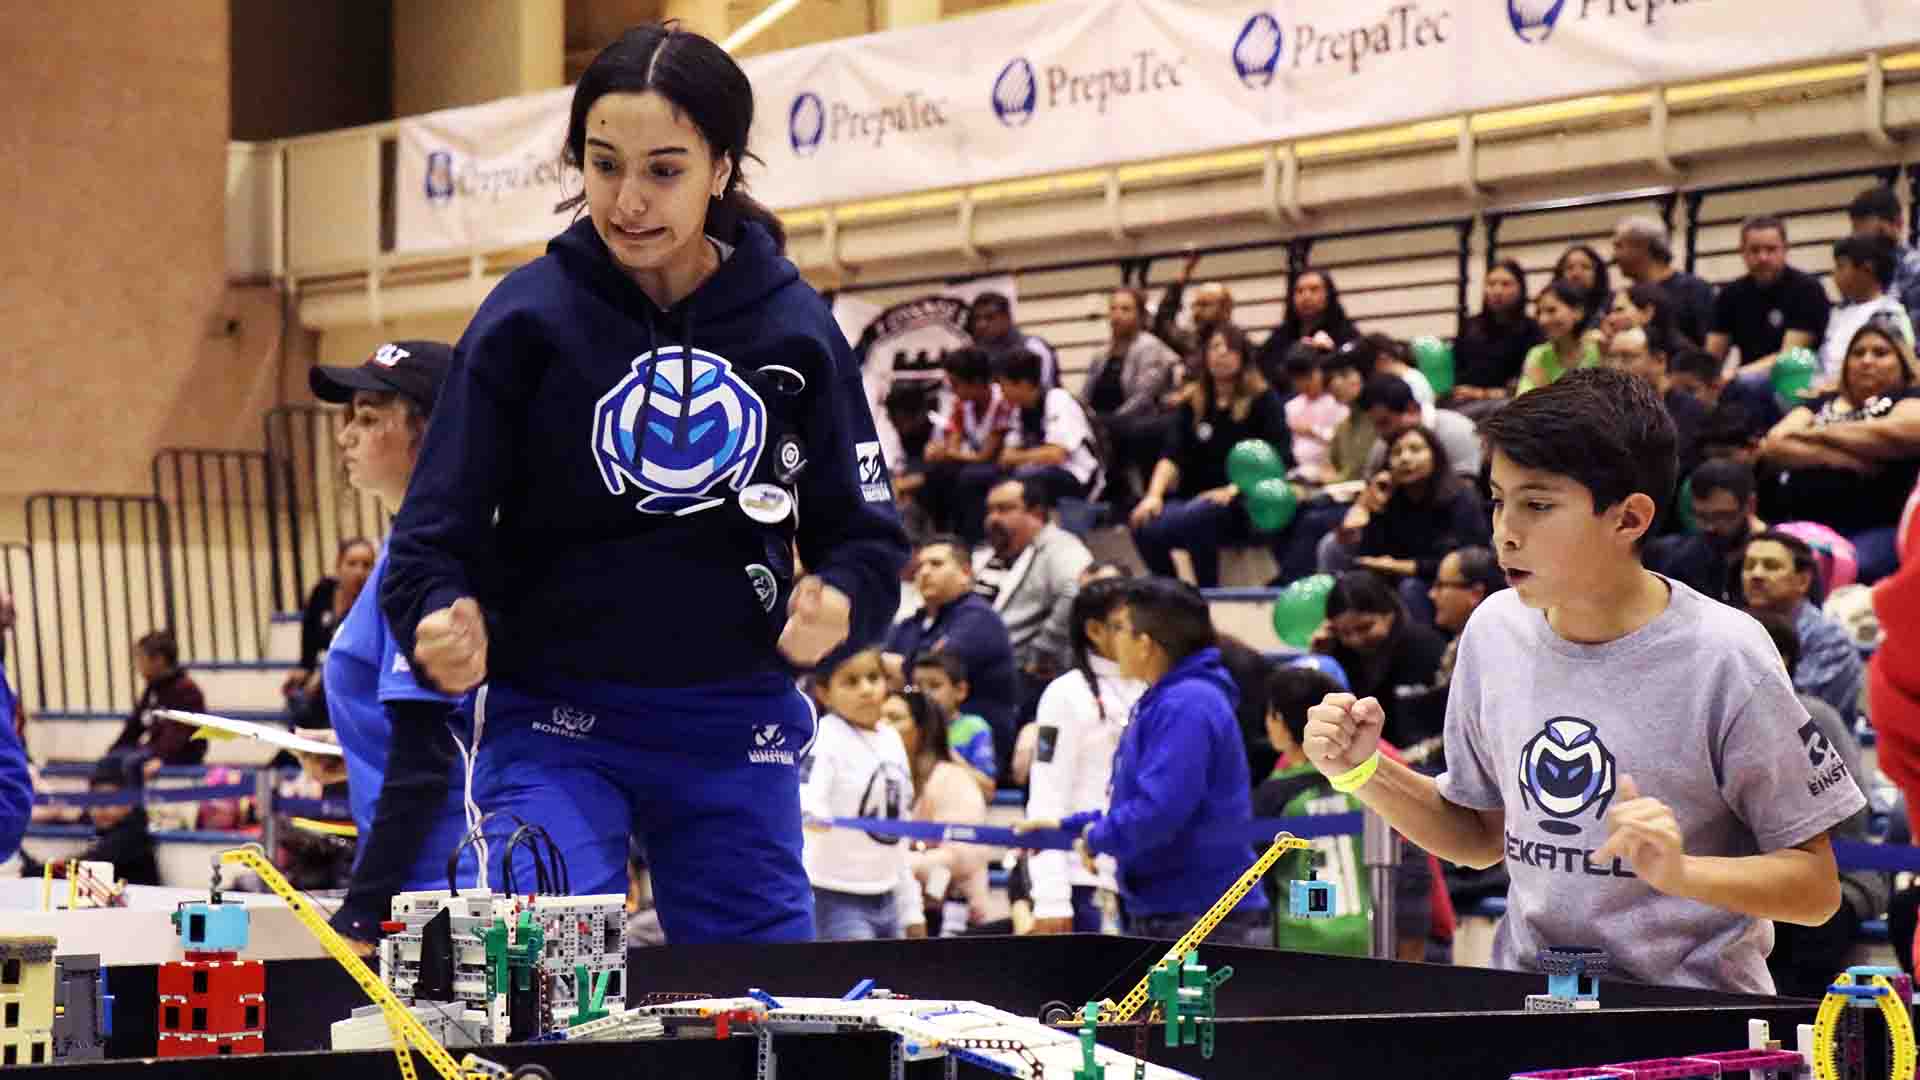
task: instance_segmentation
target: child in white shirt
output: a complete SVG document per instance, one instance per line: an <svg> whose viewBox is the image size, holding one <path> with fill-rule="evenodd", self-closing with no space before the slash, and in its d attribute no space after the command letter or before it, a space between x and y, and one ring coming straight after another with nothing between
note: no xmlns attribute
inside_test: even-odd
<svg viewBox="0 0 1920 1080"><path fill-rule="evenodd" d="M912 776L904 745L895 730L881 721L887 686L878 649L867 649L829 660L816 669L814 694L824 711L809 755L801 761L801 805L807 828L802 859L814 891L816 935L821 940L860 940L925 935L925 919L917 885L907 863L907 844L898 837L877 837L857 830L825 827L823 821L841 816L900 820L909 817L914 797Z"/></svg>

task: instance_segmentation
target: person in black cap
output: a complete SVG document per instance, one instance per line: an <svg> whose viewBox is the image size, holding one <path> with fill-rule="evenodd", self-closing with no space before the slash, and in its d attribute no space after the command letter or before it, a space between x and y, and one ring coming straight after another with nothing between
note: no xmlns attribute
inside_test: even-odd
<svg viewBox="0 0 1920 1080"><path fill-rule="evenodd" d="M387 565L384 551L334 637L324 665L325 699L332 730L343 751L343 760L303 754L303 765L321 783L337 781L344 770L359 841L347 895L333 921L334 929L370 951L396 892L447 887L449 858L468 830L452 723L459 719L459 699L424 688L412 676L408 660L388 629L378 604L379 586ZM350 413L338 439L348 478L356 489L374 494L388 507L398 508L404 500L425 426L453 357L450 345L411 339L385 344L358 368L314 366L309 385L320 400L347 406ZM460 886L474 884L475 864L470 857L458 868Z"/></svg>

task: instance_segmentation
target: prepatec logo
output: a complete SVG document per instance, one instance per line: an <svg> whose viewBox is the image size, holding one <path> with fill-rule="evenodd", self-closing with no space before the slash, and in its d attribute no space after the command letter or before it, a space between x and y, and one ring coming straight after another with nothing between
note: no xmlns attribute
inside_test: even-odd
<svg viewBox="0 0 1920 1080"><path fill-rule="evenodd" d="M1524 42L1531 44L1544 43L1551 35L1566 5L1567 0L1507 0L1509 21L1515 34Z"/></svg>
<svg viewBox="0 0 1920 1080"><path fill-rule="evenodd" d="M1263 89L1272 83L1283 53L1284 34L1278 21L1270 12L1260 11L1249 17L1235 41L1232 56L1236 73L1243 85L1250 89Z"/></svg>
<svg viewBox="0 0 1920 1080"><path fill-rule="evenodd" d="M803 91L794 98L789 115L790 144L796 156L811 157L819 148L826 133L826 109L819 95L811 91Z"/></svg>
<svg viewBox="0 0 1920 1080"><path fill-rule="evenodd" d="M1016 57L1003 68L993 84L992 93L992 105L997 118L1007 127L1020 127L1029 122L1036 110L1038 86L1033 65L1023 57Z"/></svg>

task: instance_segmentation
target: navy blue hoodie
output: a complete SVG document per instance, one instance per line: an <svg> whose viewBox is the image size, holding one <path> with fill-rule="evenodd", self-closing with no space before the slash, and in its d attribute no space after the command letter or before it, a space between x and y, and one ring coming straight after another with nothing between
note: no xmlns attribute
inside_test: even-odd
<svg viewBox="0 0 1920 1080"><path fill-rule="evenodd" d="M1221 843L1219 839L1252 821L1251 783L1247 758L1235 710L1240 694L1217 648L1205 648L1178 662L1140 698L1115 753L1109 807L1088 834L1088 846L1096 852L1113 854L1119 862L1119 884L1129 912L1140 916L1202 913L1212 906L1255 860L1252 850ZM1237 911L1264 911L1269 904L1258 887L1240 901Z"/></svg>
<svg viewBox="0 0 1920 1080"><path fill-rule="evenodd" d="M467 595L479 599L489 625L489 679L559 678L662 688L687 687L766 674L784 666L775 649L794 577L793 540L806 567L852 599L851 640L877 641L898 607L899 573L908 554L858 370L827 307L757 223L742 224L730 255L705 284L663 312L615 265L589 219L582 219L551 242L545 255L510 275L485 300L458 344L393 532L380 601L394 634L410 656L419 619ZM769 523L786 502L797 507Z"/></svg>

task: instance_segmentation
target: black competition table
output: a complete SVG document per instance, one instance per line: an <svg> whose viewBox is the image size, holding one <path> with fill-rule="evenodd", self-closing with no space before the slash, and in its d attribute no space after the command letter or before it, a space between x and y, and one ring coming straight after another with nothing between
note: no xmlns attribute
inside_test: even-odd
<svg viewBox="0 0 1920 1080"><path fill-rule="evenodd" d="M1218 1046L1214 1060L1203 1062L1196 1047L1168 1048L1158 1027L1148 1040L1148 1060L1202 1077L1506 1077L1510 1072L1744 1048L1749 1019L1767 1020L1774 1036L1792 1047L1796 1025L1814 1019L1813 1002L1602 982L1598 1012L1525 1014L1524 997L1545 991L1545 978L1506 972L1214 946L1201 948L1201 963L1236 971L1220 992ZM687 946L629 952L629 1000L647 992L680 991L732 997L758 987L774 995L840 996L861 979L914 998L972 999L1032 1017L1051 1000L1072 1003L1124 995L1168 944L1095 935L763 946ZM365 1002L343 972L329 960L270 961L267 977L269 1055L245 1058L136 1061L155 1050L155 967L112 968L110 986L117 998L114 1035L107 1062L7 1070L8 1076L156 1080L191 1077L379 1080L400 1075L390 1051L326 1052L329 1024ZM753 1077L754 1040L556 1043L490 1048L479 1052L507 1065L538 1061L560 1080L603 1080L610 1077ZM888 1038L850 1034L777 1038L780 1077L882 1078L887 1076ZM1107 1030L1101 1041L1131 1053L1136 1039L1130 1030ZM939 1062L909 1065L908 1076L940 1076ZM988 1075L964 1066L962 1075Z"/></svg>

